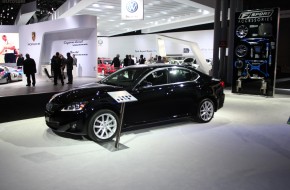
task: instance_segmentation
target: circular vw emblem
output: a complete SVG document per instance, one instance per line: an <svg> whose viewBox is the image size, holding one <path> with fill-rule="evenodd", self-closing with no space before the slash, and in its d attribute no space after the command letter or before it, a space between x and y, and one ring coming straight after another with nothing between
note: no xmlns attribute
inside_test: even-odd
<svg viewBox="0 0 290 190"><path fill-rule="evenodd" d="M98 42L99 45L102 45L103 44L103 40L101 39L99 39Z"/></svg>
<svg viewBox="0 0 290 190"><path fill-rule="evenodd" d="M136 1L132 0L133 1L129 1L126 6L128 12L133 13L137 11L138 9L138 3Z"/></svg>

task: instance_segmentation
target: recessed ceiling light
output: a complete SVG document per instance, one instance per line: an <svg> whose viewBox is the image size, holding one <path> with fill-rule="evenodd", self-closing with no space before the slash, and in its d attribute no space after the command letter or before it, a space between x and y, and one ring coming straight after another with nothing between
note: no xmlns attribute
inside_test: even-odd
<svg viewBox="0 0 290 190"><path fill-rule="evenodd" d="M100 7L99 4L94 4L91 6L96 7Z"/></svg>
<svg viewBox="0 0 290 190"><path fill-rule="evenodd" d="M205 10L203 10L203 14L209 14L209 11Z"/></svg>
<svg viewBox="0 0 290 190"><path fill-rule="evenodd" d="M124 25L126 23L120 23L120 25Z"/></svg>
<svg viewBox="0 0 290 190"><path fill-rule="evenodd" d="M151 18L151 17L152 16L148 15L144 17Z"/></svg>
<svg viewBox="0 0 290 190"><path fill-rule="evenodd" d="M87 10L92 11L101 12L103 10L99 9L91 8L87 8Z"/></svg>
<svg viewBox="0 0 290 190"><path fill-rule="evenodd" d="M106 8L110 9L114 9L114 6L103 6Z"/></svg>
<svg viewBox="0 0 290 190"><path fill-rule="evenodd" d="M116 20L111 20L113 19L107 21L111 21L111 22Z"/></svg>

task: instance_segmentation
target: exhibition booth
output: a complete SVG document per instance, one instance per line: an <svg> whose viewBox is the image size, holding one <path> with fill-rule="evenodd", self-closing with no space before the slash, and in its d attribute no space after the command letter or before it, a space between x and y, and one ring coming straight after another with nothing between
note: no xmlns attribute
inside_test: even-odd
<svg viewBox="0 0 290 190"><path fill-rule="evenodd" d="M0 31L1 35L6 35L14 42L18 52L24 55L27 53L36 61L37 73L41 75L44 67L49 67L50 61L53 55L58 52L66 57L66 53L69 52L77 57L78 67L74 69L74 74L77 76L96 77L95 67L96 65L96 42L97 40L96 17L90 16L72 16L74 17L65 18L56 20L21 26L1 26ZM8 66L16 66L16 63L4 63ZM17 44L17 38L19 35L19 41Z"/></svg>
<svg viewBox="0 0 290 190"><path fill-rule="evenodd" d="M67 52L74 54L77 59L77 64L73 69L73 77L99 77L97 59L104 58L112 59L119 53L121 61L128 55L133 55L137 61L142 54L148 61L159 55L175 60L189 58L194 58L198 69L207 74L211 74L212 63L209 63L204 60L211 60L213 53L214 30L204 30L177 32L168 32L164 33L111 37L97 37L97 18L93 16L83 15L76 16L21 26L0 26L0 32L1 36L6 35L10 44L11 43L15 45L17 53L28 54L34 59L37 65L37 76L46 76L46 69L51 76L51 58L56 52L60 52L65 58ZM273 96L273 88L275 88L275 81L276 65L278 64L278 73L282 69L286 72L285 59L281 67L277 61L279 58L278 48L283 52L284 47L281 48L276 37L279 33L279 28L277 22L279 12L275 8L275 14L271 14L270 21L262 21L251 23L237 23L242 19L236 20L235 51L235 57L231 64L233 65L233 92L243 93L247 93L245 86L248 80L259 81L258 90L253 94L261 94ZM5 63L4 54L0 58L0 65L15 67L17 63ZM238 35L240 31L244 36ZM280 56L279 63L283 61ZM262 35L263 30L267 33ZM248 70L251 76L247 75ZM266 81L267 77L271 80ZM246 55L242 54L246 51Z"/></svg>

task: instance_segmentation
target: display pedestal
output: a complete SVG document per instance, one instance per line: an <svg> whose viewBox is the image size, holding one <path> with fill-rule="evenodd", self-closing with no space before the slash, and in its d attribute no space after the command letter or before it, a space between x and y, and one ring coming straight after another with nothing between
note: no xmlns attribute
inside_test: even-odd
<svg viewBox="0 0 290 190"><path fill-rule="evenodd" d="M121 103L120 116L120 126L117 131L116 137L115 148L119 148L119 144L121 132L123 125L123 118L125 110L125 103L129 102L133 102L138 100L137 99L129 93L126 91L116 91L112 92L108 92L108 93L113 99L119 103Z"/></svg>

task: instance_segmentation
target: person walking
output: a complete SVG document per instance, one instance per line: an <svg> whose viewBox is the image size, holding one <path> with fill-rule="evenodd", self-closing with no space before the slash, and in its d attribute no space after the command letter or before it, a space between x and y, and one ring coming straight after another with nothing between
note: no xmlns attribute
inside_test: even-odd
<svg viewBox="0 0 290 190"><path fill-rule="evenodd" d="M26 58L23 63L23 71L27 78L27 85L25 86L31 86L31 78L32 80L32 85L35 86L36 82L35 78L36 68L36 64L34 60L35 59L30 58L30 55L28 54L26 54Z"/></svg>
<svg viewBox="0 0 290 190"><path fill-rule="evenodd" d="M67 71L68 83L66 84L72 84L73 82L73 77L72 73L73 67L73 62L74 62L72 57L71 57L70 53L67 53L67 58L66 65Z"/></svg>
<svg viewBox="0 0 290 190"><path fill-rule="evenodd" d="M59 52L56 52L56 55L52 57L54 58L51 59L51 65L54 75L54 85L57 85L58 78L62 79L61 80L62 85L64 85L63 76L62 78L61 69L61 61L60 57Z"/></svg>

